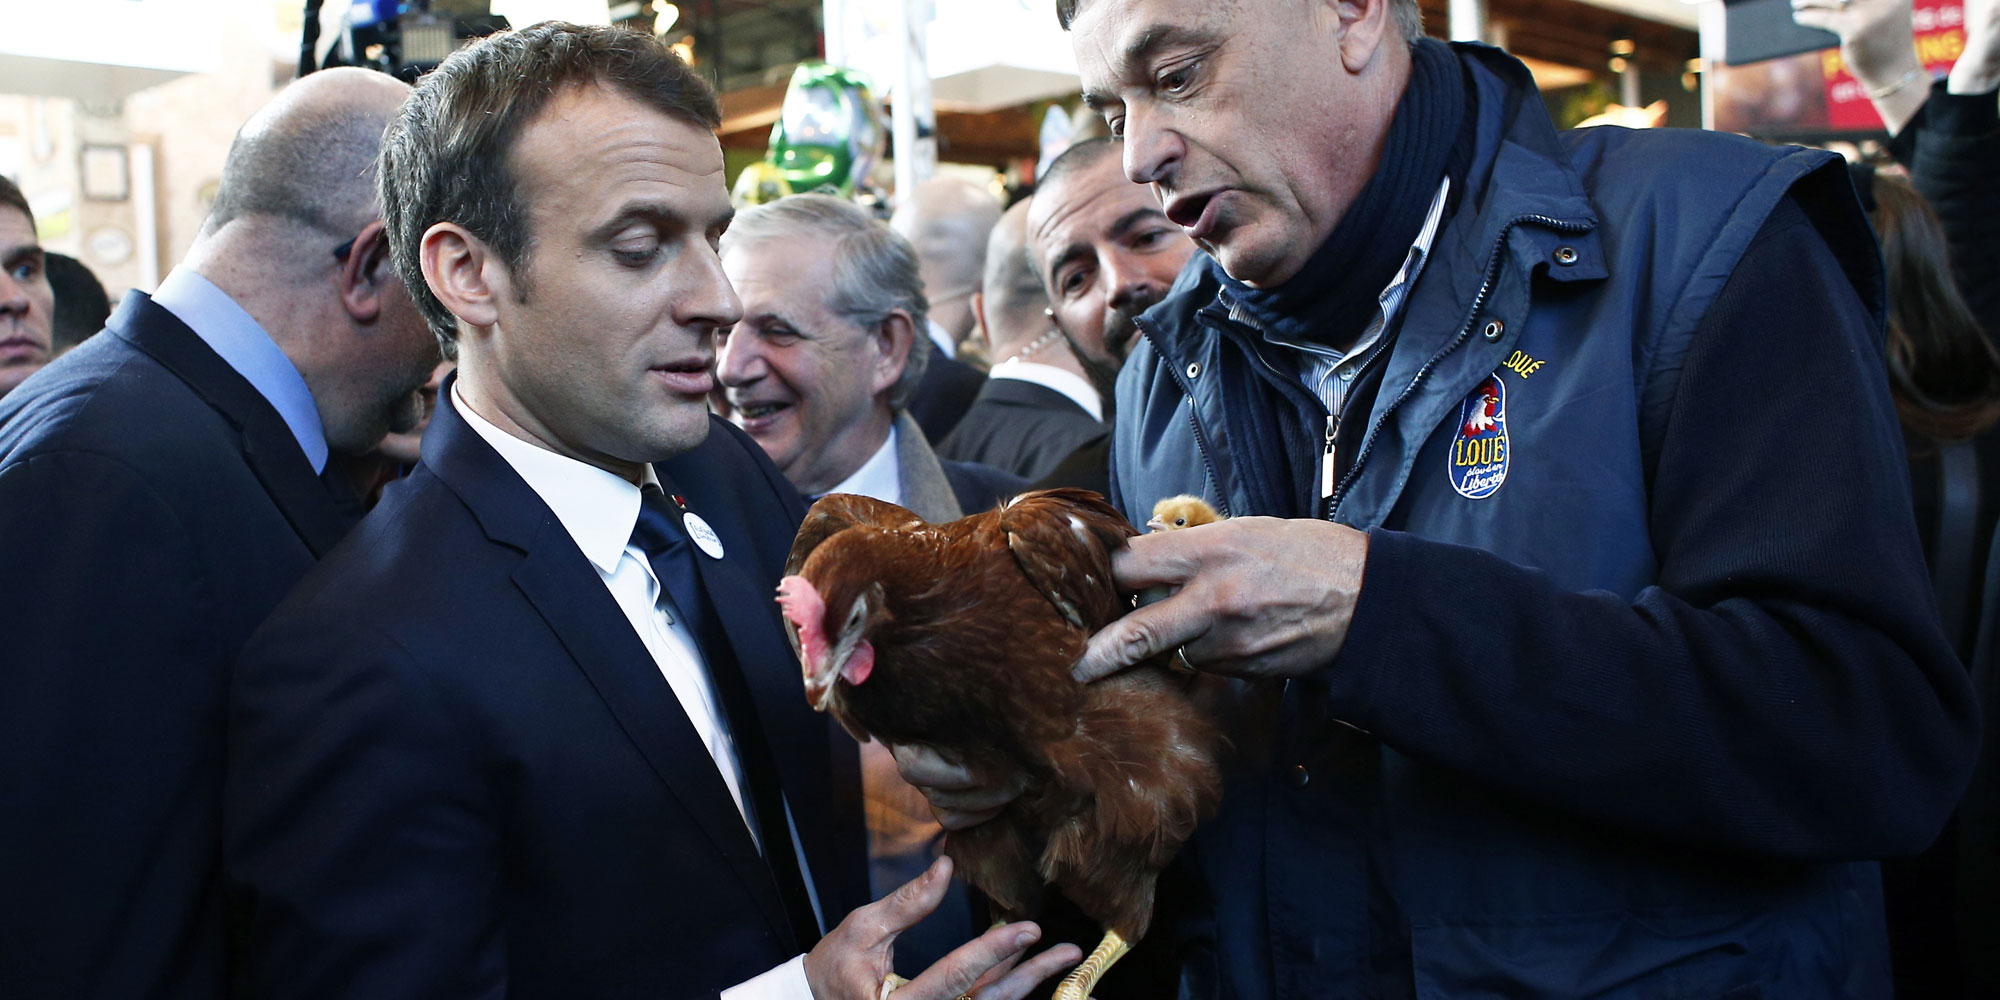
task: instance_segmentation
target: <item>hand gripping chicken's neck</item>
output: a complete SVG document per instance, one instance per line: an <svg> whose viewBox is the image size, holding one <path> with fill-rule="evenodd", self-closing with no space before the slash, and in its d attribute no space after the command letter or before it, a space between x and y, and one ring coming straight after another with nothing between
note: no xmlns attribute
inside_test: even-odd
<svg viewBox="0 0 2000 1000"><path fill-rule="evenodd" d="M844 679L855 686L864 683L873 671L874 651L872 644L861 637L866 618L866 607L858 597L839 634L830 638L826 632L826 601L811 583L801 576L793 575L780 580L777 599L783 615L797 630L808 699L817 711L826 711L831 701L835 679Z"/></svg>

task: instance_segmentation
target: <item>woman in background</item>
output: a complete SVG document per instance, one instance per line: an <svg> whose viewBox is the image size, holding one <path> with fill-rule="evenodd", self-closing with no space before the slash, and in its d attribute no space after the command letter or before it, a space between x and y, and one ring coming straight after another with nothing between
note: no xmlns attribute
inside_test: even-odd
<svg viewBox="0 0 2000 1000"><path fill-rule="evenodd" d="M2000 435L1992 432L2000 420L2000 355L1954 283L1941 224L1929 205L1904 180L1873 174L1870 217L1882 246L1889 297L1889 316L1886 347L1889 379L1911 463L1913 496L1927 559L1940 589L1941 612L1963 659L1971 657L1979 616L1978 603L1985 551L2000 512ZM1961 515L1960 492L1971 502Z"/></svg>
<svg viewBox="0 0 2000 1000"><path fill-rule="evenodd" d="M1930 205L1908 183L1858 167L1855 179L1882 246L1889 301L1886 354L1890 386L1904 432L1916 518L1946 629L1971 670L1993 726L1992 665L1980 663L1976 651L1984 606L2000 600L2000 594L1987 595L1988 558L2000 505L2000 355L1954 283L1944 232ZM2000 824L1995 742L1990 734L1966 798L1936 844L1921 856L1884 861L1883 881L1897 993L1905 997L1965 998L1989 996L2000 987L2000 901Z"/></svg>

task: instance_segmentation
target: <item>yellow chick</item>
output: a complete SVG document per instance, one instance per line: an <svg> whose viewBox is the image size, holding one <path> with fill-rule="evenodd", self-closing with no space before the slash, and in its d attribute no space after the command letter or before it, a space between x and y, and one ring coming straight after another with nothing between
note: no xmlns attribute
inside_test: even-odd
<svg viewBox="0 0 2000 1000"><path fill-rule="evenodd" d="M1148 532L1178 530L1219 521L1224 518L1215 508L1199 497L1185 494L1167 498L1156 503L1151 519L1147 523Z"/></svg>

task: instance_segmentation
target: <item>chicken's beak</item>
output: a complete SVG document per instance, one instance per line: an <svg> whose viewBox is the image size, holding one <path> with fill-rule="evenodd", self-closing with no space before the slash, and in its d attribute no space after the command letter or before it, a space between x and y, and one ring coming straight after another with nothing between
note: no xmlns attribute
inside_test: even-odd
<svg viewBox="0 0 2000 1000"><path fill-rule="evenodd" d="M804 670L804 683L807 700L816 712L825 712L830 705L835 684L839 677L839 661L841 657L838 651L821 648L812 651L818 656L801 655L801 660Z"/></svg>
<svg viewBox="0 0 2000 1000"><path fill-rule="evenodd" d="M1149 532L1156 532L1166 530L1166 524L1162 516L1158 514L1154 514L1148 521L1146 525Z"/></svg>
<svg viewBox="0 0 2000 1000"><path fill-rule="evenodd" d="M830 705L835 684L838 674L837 670L830 669L823 664L817 667L809 665L805 679L807 700L816 712L825 712Z"/></svg>
<svg viewBox="0 0 2000 1000"><path fill-rule="evenodd" d="M872 644L856 632L843 637L842 643L826 656L826 661L808 668L806 683L808 699L816 711L826 711L830 705L837 681L844 678L850 683L857 686L865 682L872 673L875 663L875 651Z"/></svg>

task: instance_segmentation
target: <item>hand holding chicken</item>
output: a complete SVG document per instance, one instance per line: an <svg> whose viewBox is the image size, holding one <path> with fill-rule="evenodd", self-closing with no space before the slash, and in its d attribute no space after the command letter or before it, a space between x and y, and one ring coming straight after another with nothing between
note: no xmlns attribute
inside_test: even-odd
<svg viewBox="0 0 2000 1000"><path fill-rule="evenodd" d="M922 875L876 902L856 909L825 935L804 958L804 971L815 1000L883 1000L893 984L898 1000L944 1000L955 997L973 997L977 1000L1020 1000L1051 976L1075 963L1081 955L1073 945L1058 945L1023 963L1024 951L1040 937L1040 929L1032 923L998 925L937 961L911 982L892 975L895 939L934 910L943 897L950 874L950 861L940 858Z"/></svg>
<svg viewBox="0 0 2000 1000"><path fill-rule="evenodd" d="M1120 587L1167 594L1155 603L1147 603L1095 633L1075 668L1076 678L1090 682L1177 650L1199 671L1247 678L1288 679L1328 668L1343 646L1359 600L1367 560L1368 534L1327 520L1235 517L1183 530L1161 530L1135 539L1113 556L1113 573Z"/></svg>

